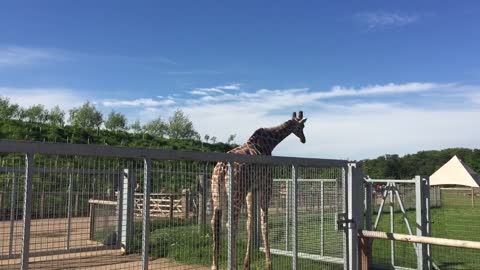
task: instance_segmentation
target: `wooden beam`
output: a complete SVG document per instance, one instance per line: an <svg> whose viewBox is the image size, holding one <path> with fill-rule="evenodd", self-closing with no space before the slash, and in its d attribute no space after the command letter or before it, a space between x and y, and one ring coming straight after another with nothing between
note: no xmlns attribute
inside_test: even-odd
<svg viewBox="0 0 480 270"><path fill-rule="evenodd" d="M455 247L459 248L480 249L480 242L463 240L458 240L441 238L422 236L409 235L403 234L382 232L374 231L363 230L359 232L359 236L363 238L381 239L407 242L427 244L443 246Z"/></svg>

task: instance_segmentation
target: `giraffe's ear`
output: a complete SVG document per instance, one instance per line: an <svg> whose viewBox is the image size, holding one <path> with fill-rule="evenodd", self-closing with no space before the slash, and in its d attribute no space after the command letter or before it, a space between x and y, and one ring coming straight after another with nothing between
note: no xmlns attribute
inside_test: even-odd
<svg viewBox="0 0 480 270"><path fill-rule="evenodd" d="M303 111L299 111L299 117L297 118L302 119L303 119Z"/></svg>
<svg viewBox="0 0 480 270"><path fill-rule="evenodd" d="M296 116L296 112L293 112L292 119L296 119L297 117Z"/></svg>
<svg viewBox="0 0 480 270"><path fill-rule="evenodd" d="M300 120L300 123L304 124L307 120L307 118Z"/></svg>

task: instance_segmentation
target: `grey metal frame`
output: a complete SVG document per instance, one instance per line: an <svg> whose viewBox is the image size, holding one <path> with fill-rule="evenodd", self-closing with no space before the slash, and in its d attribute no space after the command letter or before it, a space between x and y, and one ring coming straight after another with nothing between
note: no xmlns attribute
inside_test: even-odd
<svg viewBox="0 0 480 270"><path fill-rule="evenodd" d="M23 226L23 235L21 259L21 269L28 269L31 211L32 176L34 172L33 161L33 154L89 156L144 159L144 192L142 244L142 269L148 269L148 246L150 219L149 206L151 187L151 160L186 160L210 162L220 161L229 163L230 184L228 200L232 200L231 196L234 186L232 168L234 162L245 163L254 163L276 165L291 165L293 170L292 179L292 240L293 245L292 258L292 269L296 269L298 254L297 220L298 180L298 167L305 167L320 168L337 167L344 168L349 171L345 175L344 179L348 178L348 185L343 185L348 191L348 204L343 205L348 209L348 219L363 220L358 211L360 204L354 202L363 197L354 192L358 187L359 179L363 178L360 168L353 163L344 160L260 156L250 156L230 154L152 149L117 147L94 145L82 145L0 140L0 153L25 153L26 157ZM127 170L119 196L118 215L122 217L119 222L118 239L122 239L117 247L128 245L132 219L124 217L131 217L133 209L130 195L133 191L132 182ZM358 223L351 223L347 229L348 235L344 238L349 240L345 253L348 257L348 269L357 269L357 248L358 237L356 231L363 228L362 221ZM228 269L233 269L231 241L232 235L231 225L228 229L229 252L228 257ZM232 220L232 204L228 203L228 220L230 225ZM72 183L70 179L69 194L71 195ZM69 196L69 204L71 204L71 196ZM75 248L68 252L75 252ZM67 215L71 218L72 212Z"/></svg>

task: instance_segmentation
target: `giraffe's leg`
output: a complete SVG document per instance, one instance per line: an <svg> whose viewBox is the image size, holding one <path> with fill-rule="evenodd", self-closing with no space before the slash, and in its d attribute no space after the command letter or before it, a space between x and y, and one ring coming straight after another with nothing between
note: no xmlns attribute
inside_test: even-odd
<svg viewBox="0 0 480 270"><path fill-rule="evenodd" d="M216 207L213 212L213 216L211 221L213 238L213 260L211 269L214 270L218 270L219 268L218 264L219 266L220 245L220 235L221 223L222 211L220 207Z"/></svg>
<svg viewBox="0 0 480 270"><path fill-rule="evenodd" d="M265 269L267 270L271 270L272 268L272 257L270 253L270 242L268 239L268 208L269 198L270 196L264 192L260 192L260 218L262 234L263 246L265 250Z"/></svg>
<svg viewBox="0 0 480 270"><path fill-rule="evenodd" d="M244 261L244 268L245 270L250 269L251 255L252 244L253 232L253 214L254 216L253 207L253 192L251 191L247 194L246 198L247 220L246 228L247 230L247 247L245 256Z"/></svg>
<svg viewBox="0 0 480 270"><path fill-rule="evenodd" d="M232 256L231 260L232 262L232 270L236 270L237 268L237 264L236 253L237 255L236 248L236 238L238 225L238 221L241 207L241 204L237 203L237 204L234 202L239 202L239 200L234 200L232 211L232 225L228 224L227 226L231 226L232 232L231 242ZM235 195L234 198L236 197Z"/></svg>
<svg viewBox="0 0 480 270"><path fill-rule="evenodd" d="M219 268L220 245L221 227L222 212L221 201L221 191L223 183L222 176L220 170L220 166L217 165L214 170L214 174L212 176L211 195L213 211L213 215L211 221L212 230L213 238L213 259L211 269L214 270L218 270Z"/></svg>

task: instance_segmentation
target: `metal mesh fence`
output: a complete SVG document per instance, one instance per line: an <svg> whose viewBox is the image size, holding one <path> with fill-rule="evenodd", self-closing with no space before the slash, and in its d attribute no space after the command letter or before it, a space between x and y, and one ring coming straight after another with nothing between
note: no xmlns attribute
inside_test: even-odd
<svg viewBox="0 0 480 270"><path fill-rule="evenodd" d="M345 262L345 234L336 227L337 214L345 212L345 174L341 167L326 166L320 162L317 166L294 166L287 160L270 165L255 163L231 163L225 162L201 161L194 156L190 159L146 159L126 157L102 157L92 156L30 154L33 169L26 170L25 154L10 154L1 156L0 165L0 269L18 269L22 263L36 269L88 268L103 269L138 269L146 265L151 269L210 269L214 255L214 243L217 238L219 269L226 269L229 264L240 269L249 264L251 269L265 269L270 262L273 269L291 269L296 260L297 269L342 269ZM25 198L27 171L31 177L30 197ZM29 238L28 249L22 249L22 238ZM224 214L215 219L218 206ZM24 211L31 211L28 219L23 217ZM24 200L29 201L29 207L24 209ZM234 185L229 185L231 173ZM216 166L221 168L221 172L214 171Z"/></svg>
<svg viewBox="0 0 480 270"><path fill-rule="evenodd" d="M436 237L452 239L476 241L480 241L480 225L478 222L480 219L480 203L479 190L470 188L440 188L442 203L440 208L431 209L432 223L432 236ZM480 269L480 251L476 250L462 249L452 249L441 247L432 247L432 258L434 263L439 266L443 265L445 269Z"/></svg>

